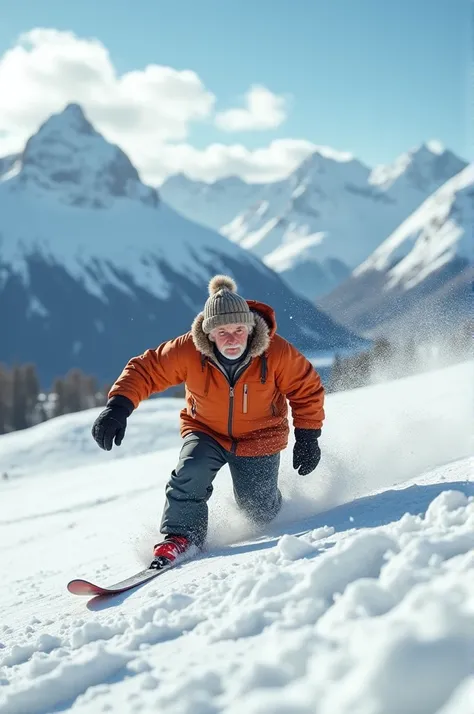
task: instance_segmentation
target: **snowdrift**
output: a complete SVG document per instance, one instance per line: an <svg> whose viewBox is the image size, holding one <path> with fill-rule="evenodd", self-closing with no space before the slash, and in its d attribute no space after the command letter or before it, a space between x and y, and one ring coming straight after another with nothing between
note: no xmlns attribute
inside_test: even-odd
<svg viewBox="0 0 474 714"><path fill-rule="evenodd" d="M474 695L474 490L472 362L435 372L328 397L321 465L310 477L298 477L290 467L291 449L284 455L282 473L285 509L265 532L255 532L236 511L226 468L218 476L212 503L208 553L161 576L146 586L106 601L75 598L64 589L69 578L82 576L110 582L145 562L156 538L164 486L178 453L177 420L181 400L156 400L143 404L131 420L123 447L105 455L96 448L88 432L96 410L66 417L0 439L0 463L7 466L13 477L0 485L0 566L5 579L0 600L0 711L4 714L40 714L71 710L84 714L108 711L168 712L174 714L356 714L471 714Z"/></svg>

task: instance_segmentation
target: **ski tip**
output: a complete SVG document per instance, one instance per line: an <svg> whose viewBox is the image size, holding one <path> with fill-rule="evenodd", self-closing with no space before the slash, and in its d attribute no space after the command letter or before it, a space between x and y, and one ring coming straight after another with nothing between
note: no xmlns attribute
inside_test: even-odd
<svg viewBox="0 0 474 714"><path fill-rule="evenodd" d="M142 585L164 572L173 567L179 561L169 562L161 561L155 561L148 567L135 573L127 578L106 587L101 586L80 578L69 581L67 585L67 590L71 593L75 595L95 596L100 595L115 595Z"/></svg>
<svg viewBox="0 0 474 714"><path fill-rule="evenodd" d="M67 585L67 590L71 593L77 595L82 595L86 596L102 594L104 588L101 588L88 581L81 579L75 579L70 581Z"/></svg>

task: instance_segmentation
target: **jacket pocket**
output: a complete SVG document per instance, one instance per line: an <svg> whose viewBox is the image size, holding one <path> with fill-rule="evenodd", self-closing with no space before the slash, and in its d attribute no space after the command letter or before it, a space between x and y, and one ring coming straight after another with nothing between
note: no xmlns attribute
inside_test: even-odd
<svg viewBox="0 0 474 714"><path fill-rule="evenodd" d="M244 384L243 387L243 401L242 410L244 414L248 414L248 384Z"/></svg>

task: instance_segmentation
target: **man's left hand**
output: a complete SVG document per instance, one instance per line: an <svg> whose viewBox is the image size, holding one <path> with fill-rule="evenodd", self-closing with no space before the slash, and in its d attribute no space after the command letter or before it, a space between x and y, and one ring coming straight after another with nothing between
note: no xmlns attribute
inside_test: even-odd
<svg viewBox="0 0 474 714"><path fill-rule="evenodd" d="M321 451L317 441L321 434L321 429L309 429L295 428L295 443L293 451L293 468L301 475L306 475L312 472L317 466L321 458Z"/></svg>

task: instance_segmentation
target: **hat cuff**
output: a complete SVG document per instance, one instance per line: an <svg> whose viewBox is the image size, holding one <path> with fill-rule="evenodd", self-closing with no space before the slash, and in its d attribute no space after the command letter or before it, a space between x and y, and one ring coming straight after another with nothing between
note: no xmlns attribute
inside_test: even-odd
<svg viewBox="0 0 474 714"><path fill-rule="evenodd" d="M254 326L255 322L254 316L252 312L249 311L245 312L234 312L215 315L203 320L202 325L202 330L208 334L215 328L221 326L231 324L244 324L250 326Z"/></svg>

